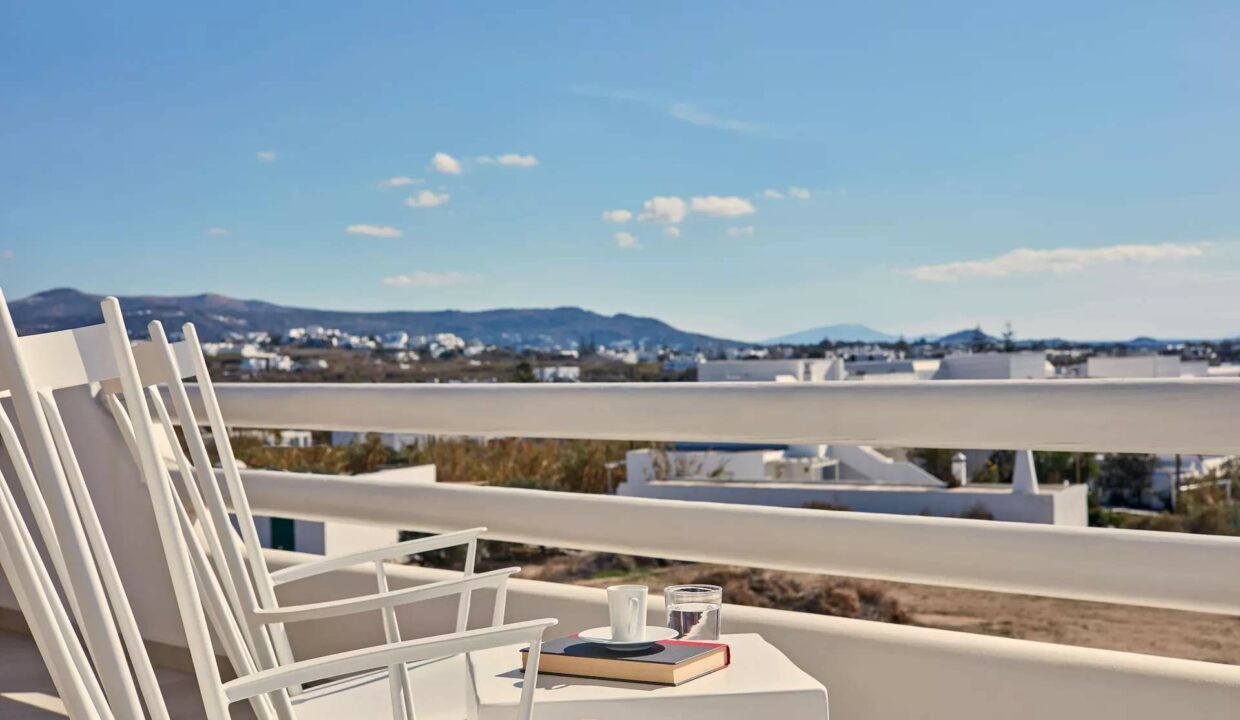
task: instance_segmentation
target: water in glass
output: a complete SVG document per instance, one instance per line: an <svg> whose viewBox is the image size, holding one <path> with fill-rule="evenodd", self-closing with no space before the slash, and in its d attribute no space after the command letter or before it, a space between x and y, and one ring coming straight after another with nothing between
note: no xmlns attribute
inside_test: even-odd
<svg viewBox="0 0 1240 720"><path fill-rule="evenodd" d="M719 586L703 585L681 585L665 588L665 597L668 621L666 625L680 633L680 639L691 640L713 641L718 640L720 633L720 613L722 601L722 590Z"/></svg>

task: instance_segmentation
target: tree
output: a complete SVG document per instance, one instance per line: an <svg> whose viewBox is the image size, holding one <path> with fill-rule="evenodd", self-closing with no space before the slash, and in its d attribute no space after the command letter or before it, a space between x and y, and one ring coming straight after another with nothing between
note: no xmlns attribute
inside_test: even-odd
<svg viewBox="0 0 1240 720"><path fill-rule="evenodd" d="M1006 483L1011 482L1014 470L1015 460L1015 455L1014 451L1001 450L993 452L983 465L974 472L971 481L977 483Z"/></svg>
<svg viewBox="0 0 1240 720"><path fill-rule="evenodd" d="M931 448L912 448L907 451L907 458L918 465L927 472L950 485L957 485L952 473L952 458L959 451L955 450Z"/></svg>
<svg viewBox="0 0 1240 720"><path fill-rule="evenodd" d="M538 382L530 362L526 360L521 360L514 368L510 381L518 383L529 383Z"/></svg>
<svg viewBox="0 0 1240 720"><path fill-rule="evenodd" d="M1157 462L1156 456L1149 454L1130 454L1108 453L1104 457L1100 466L1097 484L1100 496L1107 502L1129 506L1140 506L1144 504L1143 495L1148 488Z"/></svg>
<svg viewBox="0 0 1240 720"><path fill-rule="evenodd" d="M1099 466L1095 455L1090 453L1050 452L1034 452L1035 468L1040 482L1055 484L1070 483L1068 484L1087 483L1099 475Z"/></svg>
<svg viewBox="0 0 1240 720"><path fill-rule="evenodd" d="M1004 330L1002 334L1003 346L1003 351L1007 353L1015 352L1014 332L1011 323L1007 322L1004 327Z"/></svg>
<svg viewBox="0 0 1240 720"><path fill-rule="evenodd" d="M1076 483L1086 483L1096 477L1099 471L1098 464L1094 455L1088 453L1050 452L1034 451L1034 467L1038 480L1049 484ZM994 451L984 465L975 472L972 478L972 482L1011 483L1015 464L1015 453L1011 451Z"/></svg>

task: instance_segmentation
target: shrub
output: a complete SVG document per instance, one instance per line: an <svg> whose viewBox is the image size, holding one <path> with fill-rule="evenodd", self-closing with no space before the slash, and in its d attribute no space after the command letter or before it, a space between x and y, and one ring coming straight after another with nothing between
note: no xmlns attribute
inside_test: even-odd
<svg viewBox="0 0 1240 720"><path fill-rule="evenodd" d="M625 453L638 446L628 442L583 440L579 441L512 439L481 441L465 439L433 439L420 446L411 446L398 453L383 445L378 435L371 434L364 442L335 447L320 445L304 448L269 447L259 438L237 436L232 443L236 457L251 467L313 473L354 474L369 472L388 466L435 464L439 481L592 493L610 493L619 480Z"/></svg>

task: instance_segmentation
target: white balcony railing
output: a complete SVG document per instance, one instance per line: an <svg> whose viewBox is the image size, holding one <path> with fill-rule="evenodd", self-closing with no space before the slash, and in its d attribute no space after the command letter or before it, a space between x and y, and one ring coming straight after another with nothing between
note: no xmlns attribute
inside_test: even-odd
<svg viewBox="0 0 1240 720"><path fill-rule="evenodd" d="M983 382L979 381L900 384L657 384L496 386L242 384L217 386L226 419L237 427L333 429L461 435L687 441L827 443L932 447L1217 454L1240 450L1240 380ZM249 471L244 475L254 506L273 515L437 530L486 524L491 538L552 546L1240 615L1239 538L669 501L442 484L408 484L364 478ZM847 717L1021 717L1161 718L1182 708L1191 717L1232 717L1240 702L1240 667L753 609L732 609L738 624L766 633L832 690L832 708ZM586 588L542 589L545 583L529 583L514 603L564 615L566 629L599 611Z"/></svg>
<svg viewBox="0 0 1240 720"><path fill-rule="evenodd" d="M756 442L830 442L945 447L1220 453L1240 447L1240 380L1206 380L1017 382L983 381L893 384L625 384L583 385L237 384L216 386L225 415L234 426L382 431L495 436ZM246 475L255 505L272 514L443 530L485 523L494 539L650 556L1240 615L1240 573L1219 571L1240 558L1240 538L1031 525L932 518L694 503L437 484L428 486L375 480L252 471Z"/></svg>

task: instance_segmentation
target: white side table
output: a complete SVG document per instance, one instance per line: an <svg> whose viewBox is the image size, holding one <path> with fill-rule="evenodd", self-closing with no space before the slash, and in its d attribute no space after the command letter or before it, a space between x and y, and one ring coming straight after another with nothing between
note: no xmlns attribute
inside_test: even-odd
<svg viewBox="0 0 1240 720"><path fill-rule="evenodd" d="M545 674L540 674L534 700L535 716L538 720L713 720L756 718L762 720L828 720L828 701L826 688L792 663L787 657L757 634L724 635L721 639L732 649L730 666L679 686L663 686ZM519 645L475 652L469 656L474 690L470 716L476 720L507 720L515 717L522 683Z"/></svg>

